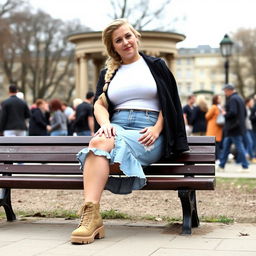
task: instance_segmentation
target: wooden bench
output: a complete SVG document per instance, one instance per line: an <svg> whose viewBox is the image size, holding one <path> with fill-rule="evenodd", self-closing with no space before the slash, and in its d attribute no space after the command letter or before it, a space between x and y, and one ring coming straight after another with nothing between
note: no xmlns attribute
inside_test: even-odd
<svg viewBox="0 0 256 256"><path fill-rule="evenodd" d="M12 209L11 200L11 188L18 189L83 189L82 173L80 170L76 157L76 153L84 147L88 146L90 137L32 137L0 137L0 174L0 206L4 207L8 221L14 221L16 217ZM183 213L183 221L182 234L191 234L191 228L199 226L196 201L196 190L214 190L215 186L215 137L188 137L190 151L182 154L179 158L171 162L164 160L145 168L145 172L148 178L147 185L143 188L146 190L177 190L181 202ZM112 169L110 175L120 175L119 171Z"/></svg>

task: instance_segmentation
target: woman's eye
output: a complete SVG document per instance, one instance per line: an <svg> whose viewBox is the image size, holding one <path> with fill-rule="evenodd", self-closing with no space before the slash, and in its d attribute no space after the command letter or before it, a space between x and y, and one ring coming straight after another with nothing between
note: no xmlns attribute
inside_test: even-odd
<svg viewBox="0 0 256 256"><path fill-rule="evenodd" d="M126 35L126 39L127 39L131 38L131 34L127 34L129 35Z"/></svg>
<svg viewBox="0 0 256 256"><path fill-rule="evenodd" d="M120 43L121 41L121 39L117 39L116 42L116 43Z"/></svg>

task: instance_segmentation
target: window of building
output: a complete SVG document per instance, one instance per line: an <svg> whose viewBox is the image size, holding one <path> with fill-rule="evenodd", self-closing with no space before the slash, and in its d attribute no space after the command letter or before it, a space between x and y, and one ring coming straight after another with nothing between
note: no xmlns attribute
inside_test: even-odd
<svg viewBox="0 0 256 256"><path fill-rule="evenodd" d="M191 74L192 76L191 72L191 71L192 70L188 69L186 71L186 78L191 78Z"/></svg>
<svg viewBox="0 0 256 256"><path fill-rule="evenodd" d="M177 69L177 75L176 73L177 77L178 78L182 78L182 73L181 69Z"/></svg>
<svg viewBox="0 0 256 256"><path fill-rule="evenodd" d="M204 82L201 82L200 85L200 90L204 90L205 86Z"/></svg>
<svg viewBox="0 0 256 256"><path fill-rule="evenodd" d="M190 82L188 82L187 84L186 82L187 91L190 95L192 91L192 87Z"/></svg>
<svg viewBox="0 0 256 256"><path fill-rule="evenodd" d="M177 59L177 65L181 65L181 59Z"/></svg>

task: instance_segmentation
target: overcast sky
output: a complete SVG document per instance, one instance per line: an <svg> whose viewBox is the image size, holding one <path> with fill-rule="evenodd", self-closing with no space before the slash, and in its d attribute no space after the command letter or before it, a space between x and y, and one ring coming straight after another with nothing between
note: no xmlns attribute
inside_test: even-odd
<svg viewBox="0 0 256 256"><path fill-rule="evenodd" d="M168 22L177 16L178 20L174 25L177 32L184 34L186 38L183 42L178 44L178 47L195 47L199 45L206 44L210 45L213 47L218 47L220 42L226 32L230 35L240 27L249 28L256 27L256 0L172 0L171 4L166 10L164 24L170 23ZM29 0L29 1L33 7L42 9L50 14L54 17L64 20L80 19L81 23L95 30L101 30L111 21L107 14L111 11L109 3L109 0L62 0L58 1L54 0ZM153 4L158 4L160 0L153 0ZM186 17L184 21L183 17Z"/></svg>

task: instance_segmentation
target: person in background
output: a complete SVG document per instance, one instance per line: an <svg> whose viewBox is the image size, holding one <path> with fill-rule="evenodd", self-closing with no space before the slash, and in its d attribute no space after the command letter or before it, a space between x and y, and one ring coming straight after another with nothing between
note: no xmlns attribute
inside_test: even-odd
<svg viewBox="0 0 256 256"><path fill-rule="evenodd" d="M53 136L66 136L68 135L67 124L67 119L65 115L62 110L62 106L60 100L56 99L54 99L50 101L49 106L51 114L50 119L50 127L48 128L48 132L50 132L50 135Z"/></svg>
<svg viewBox="0 0 256 256"><path fill-rule="evenodd" d="M217 169L220 171L224 171L225 165L228 159L228 157L232 143L234 144L237 152L237 157L241 163L243 170L248 170L249 164L246 158L246 151L243 142L243 137L246 132L245 120L246 116L246 110L245 105L243 100L236 91L234 86L230 84L226 84L223 89L226 96L225 115L224 135L223 144L223 150L221 151L219 168Z"/></svg>
<svg viewBox="0 0 256 256"><path fill-rule="evenodd" d="M157 161L163 157L171 157L189 149L187 141L182 111L176 83L172 74L162 59L145 55L138 50L140 34L125 19L117 19L103 30L103 41L107 50L108 58L106 64L107 68L101 71L97 86L94 108L94 114L100 128L90 142L88 147L81 150L77 155L83 171L84 183L84 203L81 209L81 220L79 225L72 233L70 242L80 244L93 242L95 238L104 238L104 228L100 212L100 202L102 193L105 188L116 194L127 194L146 186L146 178L142 167ZM115 164L124 175L117 177L109 176L110 170L110 164Z"/></svg>
<svg viewBox="0 0 256 256"><path fill-rule="evenodd" d="M250 119L252 124L252 128L253 142L253 150L255 158L256 156L256 94L254 97L254 104L251 110Z"/></svg>
<svg viewBox="0 0 256 256"><path fill-rule="evenodd" d="M75 115L75 119L73 124L74 126L74 131L77 135L78 136L93 136L94 134L94 125L93 108L92 104L94 100L94 93L92 92L88 92L85 99L83 103L79 104L76 108Z"/></svg>
<svg viewBox="0 0 256 256"><path fill-rule="evenodd" d="M219 95L214 95L212 99L212 105L210 109L207 112L205 116L207 122L206 135L207 136L215 136L216 142L216 160L219 161L221 144L223 133L223 126L218 125L216 122L218 116L220 112L223 114L225 114L225 112L221 105L221 96Z"/></svg>
<svg viewBox="0 0 256 256"><path fill-rule="evenodd" d="M191 135L192 131L192 115L194 107L194 105L196 100L196 96L194 95L189 95L187 99L187 103L183 108L183 113L184 119L187 135L187 136Z"/></svg>
<svg viewBox="0 0 256 256"><path fill-rule="evenodd" d="M30 118L30 111L25 101L20 99L16 96L17 92L17 89L16 85L12 84L9 87L9 93L10 97L4 101L2 103L2 110L0 124L0 133L1 133L5 136L26 136L27 128L26 120Z"/></svg>
<svg viewBox="0 0 256 256"><path fill-rule="evenodd" d="M192 127L193 125L192 131L192 135L195 136L201 136L205 135L206 131L206 121L205 114L207 113L208 109L207 103L204 96L200 95L202 96L198 96L196 101L197 103L193 110L191 119Z"/></svg>
<svg viewBox="0 0 256 256"><path fill-rule="evenodd" d="M246 132L244 136L244 142L246 151L249 157L251 163L256 163L256 157L255 157L253 149L254 143L253 127L252 122L250 119L251 113L251 111L254 105L254 101L252 97L249 97L245 99L245 104L247 113L245 121L246 127Z"/></svg>
<svg viewBox="0 0 256 256"><path fill-rule="evenodd" d="M74 112L75 112L72 107L68 106L69 105L65 102L62 102L62 110L65 115L67 119L68 125L68 135L71 136L72 136L74 131L73 128L73 120Z"/></svg>
<svg viewBox="0 0 256 256"><path fill-rule="evenodd" d="M50 128L49 124L49 120L47 112L49 111L48 103L45 100L41 99L37 99L35 103L35 107L31 109L31 117L29 123L29 136L44 136L48 135L47 130L51 129Z"/></svg>

